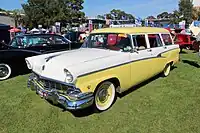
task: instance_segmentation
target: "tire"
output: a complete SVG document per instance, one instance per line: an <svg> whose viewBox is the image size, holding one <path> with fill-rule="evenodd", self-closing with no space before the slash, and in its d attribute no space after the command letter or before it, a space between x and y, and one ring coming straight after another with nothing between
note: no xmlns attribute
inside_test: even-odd
<svg viewBox="0 0 200 133"><path fill-rule="evenodd" d="M0 66L0 81L3 80L4 80L8 79L11 75L12 71L11 72L11 67L7 64L1 63Z"/></svg>
<svg viewBox="0 0 200 133"><path fill-rule="evenodd" d="M164 69L162 75L164 76L162 77L166 77L169 76L171 69L171 64L170 63L166 65Z"/></svg>
<svg viewBox="0 0 200 133"><path fill-rule="evenodd" d="M95 92L94 103L94 111L96 112L100 112L108 110L113 104L116 98L116 89L114 84L108 81L104 81L106 82L101 83L97 88Z"/></svg>

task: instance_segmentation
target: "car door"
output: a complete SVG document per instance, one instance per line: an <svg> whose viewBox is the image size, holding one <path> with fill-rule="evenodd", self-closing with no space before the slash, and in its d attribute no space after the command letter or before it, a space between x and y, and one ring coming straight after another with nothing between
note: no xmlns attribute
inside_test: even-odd
<svg viewBox="0 0 200 133"><path fill-rule="evenodd" d="M160 34L148 34L147 36L147 40L149 44L150 48L148 49L150 50L152 55L151 64L151 68L148 69L152 72L152 75L155 75L159 73L163 70L164 70L164 68L166 64L165 65L166 61L166 58L162 56L162 52L163 54L167 49L164 45L161 39L161 38Z"/></svg>
<svg viewBox="0 0 200 133"><path fill-rule="evenodd" d="M57 51L62 50L67 50L72 49L71 44L70 46L71 43L66 39L62 36L55 35L54 38L54 42L51 47L52 47L52 50L59 50Z"/></svg>
<svg viewBox="0 0 200 133"><path fill-rule="evenodd" d="M130 53L131 67L131 80L133 85L140 83L149 78L152 76L152 71L151 73L150 69L152 66L152 52L149 48L149 46L147 40L147 36L144 34L141 34L137 35L132 35L132 42L134 46L132 47L137 50L137 51Z"/></svg>

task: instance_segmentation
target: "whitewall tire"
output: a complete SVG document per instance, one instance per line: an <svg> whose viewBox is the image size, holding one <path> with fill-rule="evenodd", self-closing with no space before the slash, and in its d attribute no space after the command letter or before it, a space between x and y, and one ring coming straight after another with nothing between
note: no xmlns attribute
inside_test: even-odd
<svg viewBox="0 0 200 133"><path fill-rule="evenodd" d="M167 64L164 69L163 72L163 76L165 77L169 76L171 69L171 64Z"/></svg>
<svg viewBox="0 0 200 133"><path fill-rule="evenodd" d="M0 63L0 81L3 80L4 80L8 79L11 75L11 68L8 64Z"/></svg>
<svg viewBox="0 0 200 133"><path fill-rule="evenodd" d="M104 111L110 108L114 102L115 101L116 93L116 89L113 83L112 83L108 81L101 83L95 92L95 98L94 102L95 110L98 111Z"/></svg>

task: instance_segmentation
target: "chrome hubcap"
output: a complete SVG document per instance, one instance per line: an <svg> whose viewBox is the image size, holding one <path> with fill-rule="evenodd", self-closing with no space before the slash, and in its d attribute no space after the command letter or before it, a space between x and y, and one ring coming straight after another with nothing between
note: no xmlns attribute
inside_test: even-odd
<svg viewBox="0 0 200 133"><path fill-rule="evenodd" d="M99 99L100 102L103 103L107 101L109 94L108 96L108 92L107 89L102 89L99 93L98 95Z"/></svg>
<svg viewBox="0 0 200 133"><path fill-rule="evenodd" d="M9 70L6 66L2 65L4 66L0 66L0 78L6 77L9 73Z"/></svg>

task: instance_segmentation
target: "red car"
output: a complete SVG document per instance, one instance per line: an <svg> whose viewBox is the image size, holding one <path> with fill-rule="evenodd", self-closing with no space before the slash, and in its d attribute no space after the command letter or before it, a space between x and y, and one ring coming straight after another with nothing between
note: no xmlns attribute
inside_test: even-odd
<svg viewBox="0 0 200 133"><path fill-rule="evenodd" d="M192 36L188 34L182 33L181 32L185 29L175 29L174 32L170 29L168 29L172 35L174 40L174 43L179 45L179 46L182 52L182 49L193 49L193 44L195 41L197 39Z"/></svg>

